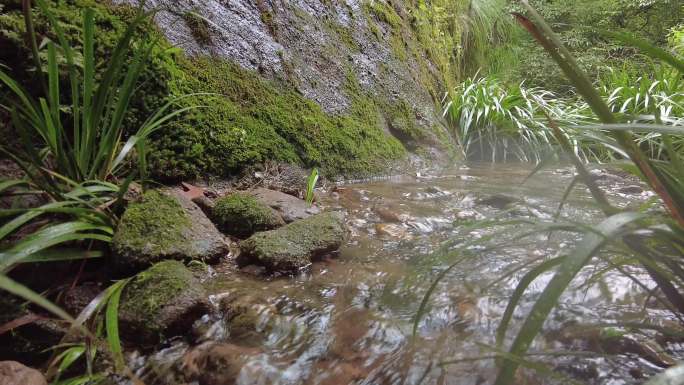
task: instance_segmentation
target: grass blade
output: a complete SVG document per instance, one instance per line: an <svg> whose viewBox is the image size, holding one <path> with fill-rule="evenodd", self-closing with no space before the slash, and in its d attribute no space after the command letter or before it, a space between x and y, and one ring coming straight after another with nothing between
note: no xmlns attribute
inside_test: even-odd
<svg viewBox="0 0 684 385"><path fill-rule="evenodd" d="M573 252L563 260L554 276L548 284L536 302L522 326L509 351L512 355L522 356L526 353L534 339L541 330L544 322L564 291L577 274L609 239L619 236L629 224L645 218L644 214L628 212L614 215L606 219L595 227L595 232L588 233ZM503 363L494 385L506 385L514 382L513 378L519 364L507 358Z"/></svg>
<svg viewBox="0 0 684 385"><path fill-rule="evenodd" d="M110 351L112 354L115 361L115 367L118 371L122 370L124 363L118 325L118 312L121 294L123 289L130 280L122 280L111 286L108 290L111 293L107 305L105 313L105 320L107 339Z"/></svg>

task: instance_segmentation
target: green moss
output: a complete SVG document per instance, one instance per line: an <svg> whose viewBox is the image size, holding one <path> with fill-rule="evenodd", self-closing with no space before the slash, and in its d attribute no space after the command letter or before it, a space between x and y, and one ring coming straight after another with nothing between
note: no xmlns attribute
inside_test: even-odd
<svg viewBox="0 0 684 385"><path fill-rule="evenodd" d="M240 237L247 237L258 231L263 231L272 229L284 225L283 220L269 207L258 201L254 196L244 193L235 193L217 200L213 212L214 222L225 232Z"/></svg>
<svg viewBox="0 0 684 385"><path fill-rule="evenodd" d="M393 33L390 39L390 44L395 57L401 61L405 62L408 58L408 55L405 43L405 37L398 33Z"/></svg>
<svg viewBox="0 0 684 385"><path fill-rule="evenodd" d="M190 30L194 38L199 44L204 45L210 45L213 41L210 26L206 19L198 15L196 11L188 11L183 13L182 17L186 24Z"/></svg>
<svg viewBox="0 0 684 385"><path fill-rule="evenodd" d="M114 247L129 250L146 250L147 254L165 254L172 250L183 249L186 240L183 230L190 225L190 221L180 204L176 200L157 191L152 190L145 193L140 202L131 204L125 212L122 217L113 240ZM155 242L149 242L153 235Z"/></svg>
<svg viewBox="0 0 684 385"><path fill-rule="evenodd" d="M300 269L309 265L312 259L337 249L344 238L345 230L342 214L333 212L327 212L301 220L293 222L276 230L256 234L240 243L241 253L237 261L240 265L255 264L261 265L274 272L295 273Z"/></svg>
<svg viewBox="0 0 684 385"><path fill-rule="evenodd" d="M371 32L378 40L382 40L383 35L380 29L377 25L376 23L369 19L368 18L368 22L369 28Z"/></svg>
<svg viewBox="0 0 684 385"><path fill-rule="evenodd" d="M624 337L626 333L625 331L614 328L604 328L600 330L600 338L605 341L610 340L618 339Z"/></svg>
<svg viewBox="0 0 684 385"><path fill-rule="evenodd" d="M360 48L353 36L352 31L350 27L346 27L340 24L333 20L326 22L327 27L339 38L344 45L354 52L358 52Z"/></svg>
<svg viewBox="0 0 684 385"><path fill-rule="evenodd" d="M206 293L197 278L181 262L171 260L157 263L134 277L124 288L119 309L119 318L127 339L144 343L156 343L162 340L164 335L184 334L198 317L205 313L207 306L205 301Z"/></svg>
<svg viewBox="0 0 684 385"><path fill-rule="evenodd" d="M138 274L126 287L122 310L136 314L147 315L152 317L160 312L161 308L179 296L187 287L189 282L195 279L190 271L181 262L170 260L157 263L148 269Z"/></svg>
<svg viewBox="0 0 684 385"><path fill-rule="evenodd" d="M177 107L199 106L203 108L190 111L168 123L148 141L150 169L156 179L171 180L187 179L205 175L226 176L236 173L246 166L271 160L300 164L309 167L318 167L328 176L342 175L350 177L368 176L386 169L387 165L405 156L405 149L398 140L383 131L381 103L359 89L354 91L349 110L341 115L329 115L316 103L303 97L292 84L286 85L265 80L255 72L245 70L234 64L214 58L187 59L179 49L173 48L162 38L146 64L138 89L131 102L125 125L131 135L154 112L165 103L167 96L191 93L215 93L221 96L201 95L180 100ZM72 43L79 45L82 11L85 6L96 10L96 50L100 63L109 57L120 35L135 12L131 7L106 5L94 0L47 0ZM8 6L0 16L0 62L14 69L12 75L28 88L37 92L40 88L35 82L36 77L27 69L32 68L29 52L22 37L23 23L20 7ZM193 31L201 34L199 41L207 37L205 21L189 13L183 16L186 23L194 25ZM382 20L394 26L401 20L391 5L382 2ZM356 45L350 29L337 26L335 31L350 48ZM45 18L37 12L36 27L39 34L51 37ZM160 36L155 27L147 23L140 31Z"/></svg>
<svg viewBox="0 0 684 385"><path fill-rule="evenodd" d="M375 16L378 20L383 22L389 25L393 30L400 29L403 23L403 21L396 11L391 3L391 0L377 0L375 1L365 2L364 4L366 11Z"/></svg>
<svg viewBox="0 0 684 385"><path fill-rule="evenodd" d="M308 167L320 167L326 175L366 176L384 169L388 163L405 155L401 143L380 128L377 109L364 107L365 100L355 99L349 113L338 116L327 115L319 105L288 88L262 78L254 72L245 70L233 63L211 58L198 58L193 60L182 61L183 77L175 83L180 93L212 92L222 96L201 96L185 99L184 103L205 106L188 114L178 121L172 123L156 137L155 150L151 156L154 170L162 172L161 177L186 178L204 174L229 175L248 165L273 160L302 164Z"/></svg>

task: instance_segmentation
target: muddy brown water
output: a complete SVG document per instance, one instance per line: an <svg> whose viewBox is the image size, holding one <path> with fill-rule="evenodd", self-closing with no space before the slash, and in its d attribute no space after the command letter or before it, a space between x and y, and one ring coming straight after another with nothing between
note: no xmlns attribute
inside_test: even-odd
<svg viewBox="0 0 684 385"><path fill-rule="evenodd" d="M509 241L507 247L489 250L477 245L469 247L472 255L449 272L437 287L413 338L413 321L420 303L435 277L460 256L445 251L445 241L452 249L465 242L489 236L494 231L468 227L474 219L550 218L573 176L572 168L559 166L539 173L522 185L533 166L525 164L486 164L464 165L437 172L341 185L323 193L322 206L348 211L349 240L336 257L314 264L309 272L293 278L257 279L218 271L207 283L211 290L211 301L219 306L223 298L237 294L258 320L254 329L245 334L232 329L224 313L201 320L201 337L195 343L217 342L238 346L239 363L214 364L197 370L222 372L224 366L237 365L227 379L190 379L189 384L342 385L488 384L496 374L495 362L482 356L492 356L497 326L511 294L523 273L514 268L567 252L578 240L574 234L536 234L522 241ZM532 352L573 352L577 354L534 356L557 374L568 378L557 379L537 373L521 372L516 381L521 384L569 383L571 379L593 384L635 384L663 369L647 357L627 351L598 355L591 337L559 338L570 325L646 322L661 324L671 316L651 300L640 286L622 274L606 273L599 280L587 281L590 276L603 267L599 261L583 270L545 325L545 332L531 348ZM596 171L596 177L616 206L639 206L653 197L634 181L611 173ZM165 349L150 355L130 358L140 375L147 375L152 366L179 373L178 363L190 348L186 342L170 341ZM584 188L576 188L563 210L563 218L594 224L601 217ZM507 345L551 275L543 275L530 286L513 318ZM674 344L654 347L668 357L682 358L682 346ZM505 240L523 227L515 226L510 232L497 235L496 240ZM633 338L651 343L656 336L635 334ZM650 283L642 271L634 267L632 275Z"/></svg>

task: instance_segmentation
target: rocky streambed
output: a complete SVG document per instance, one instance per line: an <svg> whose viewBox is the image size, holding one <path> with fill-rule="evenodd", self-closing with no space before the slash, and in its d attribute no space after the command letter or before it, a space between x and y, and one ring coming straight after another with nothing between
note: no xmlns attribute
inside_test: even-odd
<svg viewBox="0 0 684 385"><path fill-rule="evenodd" d="M123 217L113 245L114 268L124 274L138 273L124 289L120 306L121 330L128 365L145 384L245 385L250 384L482 384L492 380L497 368L490 358L498 324L510 296L523 272L517 268L567 251L578 240L571 234L540 235L524 242L511 242L504 248L481 250L474 246L475 256L451 271L439 284L413 338L413 324L418 307L435 277L456 259L447 247L491 235L491 230L472 225L476 220L516 218L550 219L574 173L570 167L544 171L522 184L533 166L474 164L441 171L349 184L328 184L319 190L313 207L291 194L298 192L290 182L272 186L250 182L240 192L216 186L153 190L133 200ZM598 262L585 270L547 322L544 335L533 345L534 356L565 379L556 379L521 370L519 384L549 384L575 380L593 384L637 384L684 356L681 337L655 330L639 331L628 326L641 323L677 328L677 322L638 285L621 274L609 273L596 280L586 280L602 264ZM598 169L593 175L617 206L641 205L654 196L637 182L621 174ZM586 191L577 188L565 204L563 216L592 224L600 217ZM512 321L514 331L550 276L545 274L531 285ZM84 303L98 292L86 281L67 296L72 303ZM644 272L635 267L629 274L649 283ZM127 378L111 377L114 383L131 383Z"/></svg>

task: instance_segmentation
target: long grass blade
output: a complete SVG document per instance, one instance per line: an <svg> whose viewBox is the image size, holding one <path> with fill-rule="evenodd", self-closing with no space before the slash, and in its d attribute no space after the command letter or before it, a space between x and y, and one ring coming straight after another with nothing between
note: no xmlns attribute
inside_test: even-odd
<svg viewBox="0 0 684 385"><path fill-rule="evenodd" d="M563 260L556 273L535 303L514 341L509 351L513 356L520 356L526 353L534 339L540 331L548 315L558 302L561 295L576 275L580 271L608 240L616 237L625 231L627 226L634 222L645 218L644 214L628 212L614 215L606 219L594 228L594 232L588 233L573 252ZM494 385L506 385L513 382L513 377L520 363L506 359L503 363Z"/></svg>

